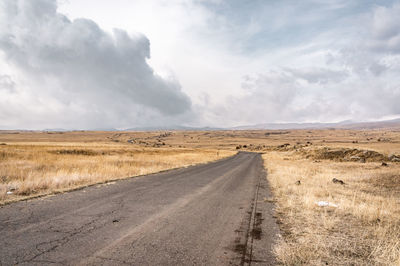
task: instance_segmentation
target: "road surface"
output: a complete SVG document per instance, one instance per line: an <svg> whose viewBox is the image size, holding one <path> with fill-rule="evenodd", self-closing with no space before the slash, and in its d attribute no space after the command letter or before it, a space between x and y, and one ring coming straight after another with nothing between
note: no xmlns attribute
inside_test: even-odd
<svg viewBox="0 0 400 266"><path fill-rule="evenodd" d="M271 246L278 230L272 216L272 205L263 199L270 196L260 154L242 152L235 156L212 163L169 171L157 174L127 179L109 184L97 185L71 192L58 195L14 203L0 208L0 265L145 265L274 265Z"/></svg>

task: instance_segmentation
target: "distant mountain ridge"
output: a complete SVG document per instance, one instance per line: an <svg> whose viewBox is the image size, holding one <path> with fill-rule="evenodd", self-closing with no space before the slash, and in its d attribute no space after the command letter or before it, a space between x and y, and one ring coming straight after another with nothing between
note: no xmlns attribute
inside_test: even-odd
<svg viewBox="0 0 400 266"><path fill-rule="evenodd" d="M307 129L353 129L357 130L368 129L393 129L400 130L400 118L381 121L361 122L357 122L349 120L333 123L267 123L224 128L214 127L195 127L175 125L169 126L151 126L135 127L123 129L107 128L83 129L73 129L51 128L40 130L12 129L0 129L0 131L33 131L56 132L79 131L170 131L174 130L193 131L207 131L230 130L284 130Z"/></svg>
<svg viewBox="0 0 400 266"><path fill-rule="evenodd" d="M381 121L364 122L344 121L336 123L270 123L251 125L234 127L230 129L237 130L260 130L264 129L273 130L278 130L301 129L326 129L330 128L341 129L372 129L389 128L393 128L400 129L400 118L396 119Z"/></svg>
<svg viewBox="0 0 400 266"><path fill-rule="evenodd" d="M155 127L157 126L149 127L140 127L128 128L121 131L153 131L170 130L174 130L193 131L209 131L226 130L225 128L207 127L196 127L180 126L174 125L176 126L167 126Z"/></svg>

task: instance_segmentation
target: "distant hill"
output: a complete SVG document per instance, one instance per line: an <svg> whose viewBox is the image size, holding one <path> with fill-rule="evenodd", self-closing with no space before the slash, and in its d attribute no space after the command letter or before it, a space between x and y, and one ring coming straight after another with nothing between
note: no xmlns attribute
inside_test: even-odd
<svg viewBox="0 0 400 266"><path fill-rule="evenodd" d="M329 128L342 129L374 129L387 128L400 129L400 119L395 119L391 120L380 121L368 122L364 122L344 121L336 123L270 123L251 125L234 127L230 129L237 130L259 130L263 129L274 130L302 129L325 129Z"/></svg>
<svg viewBox="0 0 400 266"><path fill-rule="evenodd" d="M176 126L171 126L151 127L137 127L125 129L122 131L163 131L174 130L193 131L209 131L224 130L224 128L204 127L192 127L182 126L178 126L174 125Z"/></svg>
<svg viewBox="0 0 400 266"><path fill-rule="evenodd" d="M335 123L268 123L251 125L247 125L227 128L209 127L193 127L176 125L168 126L136 127L123 129L107 128L103 128L87 129L82 131L159 131L169 131L173 130L194 131L207 131L230 130L273 130L308 129L353 129L357 130L368 129L391 129L400 130L400 118L382 121L363 122L359 122L348 120ZM36 131L55 132L78 131L82 130L75 129L51 128L40 130L11 129L0 129L2 133L18 131Z"/></svg>
<svg viewBox="0 0 400 266"><path fill-rule="evenodd" d="M342 128L351 129L396 129L400 129L400 117L399 119L387 120L383 121L369 122L361 122L353 123L346 125L342 126Z"/></svg>

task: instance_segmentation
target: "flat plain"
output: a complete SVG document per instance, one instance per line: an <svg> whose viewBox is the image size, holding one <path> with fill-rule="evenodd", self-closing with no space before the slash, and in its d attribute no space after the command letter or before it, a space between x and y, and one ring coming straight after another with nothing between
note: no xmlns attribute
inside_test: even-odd
<svg viewBox="0 0 400 266"><path fill-rule="evenodd" d="M277 262L284 265L400 265L400 129L364 130L340 130L329 129L325 130L191 131L129 132L46 132L0 131L0 201L5 203L35 196L56 193L98 183L216 160L233 155L238 151L262 152L269 185L274 195L261 200L275 204L275 216L280 229L280 236L274 248Z"/></svg>

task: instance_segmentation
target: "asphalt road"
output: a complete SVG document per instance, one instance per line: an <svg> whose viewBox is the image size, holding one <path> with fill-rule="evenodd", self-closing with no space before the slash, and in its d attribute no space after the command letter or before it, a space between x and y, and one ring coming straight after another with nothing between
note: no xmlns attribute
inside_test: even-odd
<svg viewBox="0 0 400 266"><path fill-rule="evenodd" d="M46 265L50 264L65 265L259 265L269 265L274 264L271 247L277 233L277 227L272 215L272 205L263 199L270 197L260 154L242 152L237 155L217 162L124 180L109 184L97 185L71 192L7 205L0 208L0 265Z"/></svg>

